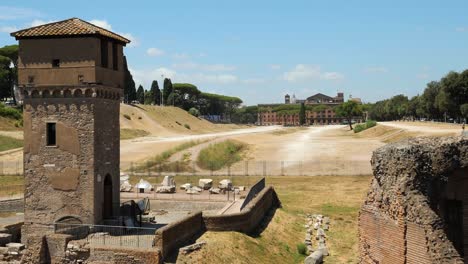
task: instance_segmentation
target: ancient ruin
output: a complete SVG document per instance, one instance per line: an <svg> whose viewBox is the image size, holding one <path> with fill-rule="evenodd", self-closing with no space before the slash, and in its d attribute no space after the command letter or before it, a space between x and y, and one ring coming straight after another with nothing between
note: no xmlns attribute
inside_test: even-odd
<svg viewBox="0 0 468 264"><path fill-rule="evenodd" d="M115 215L118 210L120 198L119 191L119 105L123 90L123 47L130 41L120 36L76 18L22 30L11 33L19 42L20 49L18 63L19 87L24 97L24 137L25 217L22 239L25 244L30 244L29 239L35 236L43 236L51 231L49 226L56 223L99 224Z"/></svg>
<svg viewBox="0 0 468 264"><path fill-rule="evenodd" d="M462 263L468 261L468 202L467 189L468 179L467 175L468 163L468 137L447 137L445 138L416 138L384 146L374 152L372 162L374 177L366 199L361 209L359 219L360 263Z"/></svg>

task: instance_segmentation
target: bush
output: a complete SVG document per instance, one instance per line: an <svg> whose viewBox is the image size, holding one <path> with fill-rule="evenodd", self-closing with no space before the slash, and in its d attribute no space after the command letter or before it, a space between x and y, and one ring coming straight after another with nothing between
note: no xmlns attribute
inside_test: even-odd
<svg viewBox="0 0 468 264"><path fill-rule="evenodd" d="M125 114L123 115L124 117L125 118L129 120L131 120L131 117L129 115Z"/></svg>
<svg viewBox="0 0 468 264"><path fill-rule="evenodd" d="M194 116L197 117L198 117L200 113L199 114L199 110L193 107L189 109L189 113Z"/></svg>
<svg viewBox="0 0 468 264"><path fill-rule="evenodd" d="M246 150L247 146L246 144L238 141L232 140L228 140L221 142L209 145L209 146L201 150L197 159L197 165L203 169L214 170L219 170L224 167L229 166L241 160L242 159L241 155L240 155L242 151Z"/></svg>
<svg viewBox="0 0 468 264"><path fill-rule="evenodd" d="M297 250L299 254L303 255L307 255L307 249L305 244L304 243L300 243L298 244L297 245Z"/></svg>
<svg viewBox="0 0 468 264"><path fill-rule="evenodd" d="M373 127L377 125L377 122L373 120L370 120L366 121L366 129L369 128Z"/></svg>
<svg viewBox="0 0 468 264"><path fill-rule="evenodd" d="M353 130L355 134L363 131L369 128L373 127L377 125L377 122L373 120L369 120L365 122L367 123L361 124L359 124L355 126Z"/></svg>
<svg viewBox="0 0 468 264"><path fill-rule="evenodd" d="M365 130L366 129L366 125L364 124L357 124L359 125L355 125L354 130L353 128L354 133L358 133Z"/></svg>
<svg viewBox="0 0 468 264"><path fill-rule="evenodd" d="M190 125L186 124L184 124L184 127L190 130L191 129Z"/></svg>
<svg viewBox="0 0 468 264"><path fill-rule="evenodd" d="M11 107L7 107L3 104L0 103L0 116L14 119L19 120L23 117L22 116L21 112L17 109Z"/></svg>

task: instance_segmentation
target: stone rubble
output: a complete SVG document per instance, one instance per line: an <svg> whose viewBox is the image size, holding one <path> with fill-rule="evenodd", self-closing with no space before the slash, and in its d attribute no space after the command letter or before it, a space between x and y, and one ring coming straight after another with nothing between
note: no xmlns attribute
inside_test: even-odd
<svg viewBox="0 0 468 264"><path fill-rule="evenodd" d="M306 224L304 225L306 232L304 243L306 245L309 256L305 259L304 264L318 264L323 262L323 258L329 255L329 252L326 243L327 236L325 231L328 231L330 228L330 218L319 214L306 214ZM312 239L313 237L318 242L314 250L313 246Z"/></svg>
<svg viewBox="0 0 468 264"><path fill-rule="evenodd" d="M179 251L182 254L188 254L192 252L201 248L207 243L205 241L201 241L199 242L198 242L188 246L180 248Z"/></svg>

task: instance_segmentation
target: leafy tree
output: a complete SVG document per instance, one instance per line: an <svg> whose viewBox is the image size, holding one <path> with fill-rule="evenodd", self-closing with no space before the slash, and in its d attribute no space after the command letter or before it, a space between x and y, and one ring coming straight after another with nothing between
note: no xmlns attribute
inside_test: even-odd
<svg viewBox="0 0 468 264"><path fill-rule="evenodd" d="M171 80L167 78L164 79L163 91L163 95L164 101L167 105L168 98L173 92L173 88Z"/></svg>
<svg viewBox="0 0 468 264"><path fill-rule="evenodd" d="M16 105L16 100L14 92L14 88L17 83L17 66L19 50L18 45L8 45L1 48L0 49L0 98L12 97ZM10 66L12 63L14 67L10 68Z"/></svg>
<svg viewBox="0 0 468 264"><path fill-rule="evenodd" d="M155 105L160 105L161 101L161 92L159 88L158 83L156 80L153 80L150 91L151 91L152 101Z"/></svg>
<svg viewBox="0 0 468 264"><path fill-rule="evenodd" d="M195 85L187 83L174 83L173 86L175 105L179 106L185 110L189 110L190 108L195 107L198 99L198 97L201 93L201 92Z"/></svg>
<svg viewBox="0 0 468 264"><path fill-rule="evenodd" d="M353 101L348 101L336 107L336 114L339 116L346 118L351 130L353 129L352 125L352 121L353 117L360 116L362 115L362 110L360 106L357 102Z"/></svg>
<svg viewBox="0 0 468 264"><path fill-rule="evenodd" d="M465 120L465 122L468 117L468 103L466 103L460 106L460 111L462 115L462 116Z"/></svg>
<svg viewBox="0 0 468 264"><path fill-rule="evenodd" d="M144 104L145 98L145 91L143 87L141 86L143 85L139 85L139 86L136 93L137 93L137 100L140 104Z"/></svg>
<svg viewBox="0 0 468 264"><path fill-rule="evenodd" d="M154 99L152 91L151 90L149 91L145 91L144 94L144 104L146 105L150 105L154 104L153 99Z"/></svg>
<svg viewBox="0 0 468 264"><path fill-rule="evenodd" d="M124 55L124 100L126 103L130 103L135 100L137 99L136 88L135 83L131 74L128 68L126 57Z"/></svg>
<svg viewBox="0 0 468 264"><path fill-rule="evenodd" d="M301 106L299 114L299 121L300 125L304 125L306 122L306 113L305 104L303 103L301 103Z"/></svg>

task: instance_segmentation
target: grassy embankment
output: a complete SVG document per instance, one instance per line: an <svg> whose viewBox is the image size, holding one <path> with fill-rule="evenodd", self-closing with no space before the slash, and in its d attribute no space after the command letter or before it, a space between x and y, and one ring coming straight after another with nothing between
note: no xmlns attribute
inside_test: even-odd
<svg viewBox="0 0 468 264"><path fill-rule="evenodd" d="M201 150L197 158L197 164L200 168L208 170L218 170L242 160L242 156L243 152L247 149L247 144L238 141L232 140L226 140L221 142L212 144L205 148Z"/></svg>
<svg viewBox="0 0 468 264"><path fill-rule="evenodd" d="M135 139L133 138L143 137L148 135L151 134L147 131L139 129L134 129L122 128L120 131L120 140Z"/></svg>
<svg viewBox="0 0 468 264"><path fill-rule="evenodd" d="M169 162L169 158L176 153L185 150L202 143L206 141L196 140L198 141L191 141L185 142L168 150L167 150L156 156L149 159L135 167L130 169L131 171L140 172L145 172L150 170L153 171L173 171L178 172L189 171L192 169L189 165L189 161L186 159L179 161Z"/></svg>
<svg viewBox="0 0 468 264"><path fill-rule="evenodd" d="M7 107L0 102L0 131L14 131L21 130L22 126L22 114L20 109L9 107ZM22 147L23 143L22 140L3 135L0 135L0 152L8 150Z"/></svg>
<svg viewBox="0 0 468 264"><path fill-rule="evenodd" d="M207 245L197 252L187 255L179 255L177 263L195 263L199 261L206 263L303 263L305 256L298 253L296 246L304 241L305 233L305 213L319 213L331 217L331 227L327 234L328 238L327 242L331 255L325 258L326 263L357 263L357 245L358 241L357 230L357 222L358 212L363 200L371 178L367 176L318 176L316 177L267 177L267 184L274 186L282 203L282 208L277 210L265 230L258 236L250 236L235 232L207 232L197 241L206 241ZM248 177L234 177L234 185L243 185L247 179L252 185L253 179ZM314 241L314 247L318 243Z"/></svg>
<svg viewBox="0 0 468 264"><path fill-rule="evenodd" d="M23 147L23 140L16 139L11 137L0 135L0 152L12 149L19 148Z"/></svg>
<svg viewBox="0 0 468 264"><path fill-rule="evenodd" d="M24 180L23 176L0 176L0 197L6 197L16 195L23 194L24 190Z"/></svg>

